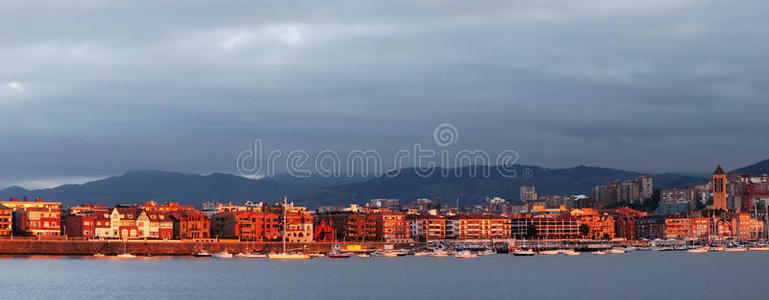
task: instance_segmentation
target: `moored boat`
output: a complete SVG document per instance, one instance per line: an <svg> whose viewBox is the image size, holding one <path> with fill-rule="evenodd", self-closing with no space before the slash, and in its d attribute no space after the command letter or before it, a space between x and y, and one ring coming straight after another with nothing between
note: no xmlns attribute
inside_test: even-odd
<svg viewBox="0 0 769 300"><path fill-rule="evenodd" d="M266 254L254 253L239 253L235 255L235 257L244 258L267 258L267 256Z"/></svg>
<svg viewBox="0 0 769 300"><path fill-rule="evenodd" d="M480 256L496 255L498 253L495 250L491 249L486 249L488 250L480 251L477 254Z"/></svg>
<svg viewBox="0 0 769 300"><path fill-rule="evenodd" d="M97 257L104 257L107 255L100 253L96 253L92 256Z"/></svg>
<svg viewBox="0 0 769 300"><path fill-rule="evenodd" d="M611 249L607 251L610 254L622 254L627 253L624 250L616 248L612 249Z"/></svg>
<svg viewBox="0 0 769 300"><path fill-rule="evenodd" d="M540 251L539 254L542 255L558 255L559 253L559 251L557 250L549 250L545 251Z"/></svg>
<svg viewBox="0 0 769 300"><path fill-rule="evenodd" d="M325 255L324 253L316 252L310 252L312 253L308 253L308 256L313 257L311 258L324 257Z"/></svg>
<svg viewBox="0 0 769 300"><path fill-rule="evenodd" d="M719 252L723 252L725 251L725 247L721 246L717 246L715 247L709 247L708 250L711 251Z"/></svg>
<svg viewBox="0 0 769 300"><path fill-rule="evenodd" d="M592 253L592 254L597 255L603 255L608 254L604 251L595 251L593 252Z"/></svg>
<svg viewBox="0 0 769 300"><path fill-rule="evenodd" d="M128 253L125 253L117 255L118 258L134 258L137 256Z"/></svg>
<svg viewBox="0 0 769 300"><path fill-rule="evenodd" d="M383 257L398 257L398 253L391 251L387 251L382 254Z"/></svg>
<svg viewBox="0 0 769 300"><path fill-rule="evenodd" d="M568 250L564 250L563 253L564 254L567 256L579 256L581 253L570 249Z"/></svg>
<svg viewBox="0 0 769 300"><path fill-rule="evenodd" d="M234 255L233 254L228 252L226 250L221 252L215 253L211 256L213 257L218 258L233 258Z"/></svg>
<svg viewBox="0 0 769 300"><path fill-rule="evenodd" d="M769 247L763 246L759 246L757 247L749 247L748 250L751 251L769 251Z"/></svg>
<svg viewBox="0 0 769 300"><path fill-rule="evenodd" d="M364 258L370 258L371 256L370 254L366 253L360 253L355 255L357 256L355 257Z"/></svg>
<svg viewBox="0 0 769 300"><path fill-rule="evenodd" d="M196 253L192 256L197 257L211 257L212 255L212 254L206 251L203 251Z"/></svg>
<svg viewBox="0 0 769 300"><path fill-rule="evenodd" d="M306 254L294 253L272 253L267 256L269 259L274 260L307 260L311 258L310 256Z"/></svg>
<svg viewBox="0 0 769 300"><path fill-rule="evenodd" d="M283 252L281 253L273 253L268 255L268 258L272 260L307 260L312 258L309 255L300 253L287 253L286 242L286 234L283 234L282 240ZM284 197L283 212L283 228L288 228L287 221L287 213L286 213L288 205L287 204L287 197Z"/></svg>
<svg viewBox="0 0 769 300"><path fill-rule="evenodd" d="M330 258L349 258L351 257L350 253L338 252L330 252L328 256Z"/></svg>
<svg viewBox="0 0 769 300"><path fill-rule="evenodd" d="M521 250L517 250L512 253L515 256L534 256L535 254L536 253L532 250L528 250L520 249Z"/></svg>
<svg viewBox="0 0 769 300"><path fill-rule="evenodd" d="M696 248L688 249L687 252L692 253L707 253L708 251L708 249L704 247L699 247L701 248Z"/></svg>
<svg viewBox="0 0 769 300"><path fill-rule="evenodd" d="M446 257L450 254L449 253L445 251L441 251L439 250L440 251L435 251L429 255L432 257Z"/></svg>
<svg viewBox="0 0 769 300"><path fill-rule="evenodd" d="M421 252L417 252L413 255L419 257L430 256L431 254L431 252L427 251L419 251Z"/></svg>
<svg viewBox="0 0 769 300"><path fill-rule="evenodd" d="M479 256L469 251L460 251L455 254L455 258L475 258Z"/></svg>

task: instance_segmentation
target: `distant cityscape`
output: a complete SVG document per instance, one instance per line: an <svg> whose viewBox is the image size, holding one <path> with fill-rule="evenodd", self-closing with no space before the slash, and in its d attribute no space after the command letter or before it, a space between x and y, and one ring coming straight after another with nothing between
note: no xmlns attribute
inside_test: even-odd
<svg viewBox="0 0 769 300"><path fill-rule="evenodd" d="M122 205L110 207L94 203L64 208L61 203L39 199L13 198L0 202L0 236L7 238L76 239L253 241L267 242L285 239L291 243L336 242L345 241L407 243L441 240L471 240L494 239L631 241L673 240L705 242L722 241L750 241L765 240L767 236L767 205L769 201L769 175L726 174L719 165L709 183L689 187L655 190L652 177L640 176L633 180L611 180L592 189L591 195L537 195L536 186L520 186L520 198L514 201L490 196L483 205L462 206L458 203L448 203L438 199L417 199L409 204L401 204L400 199L372 199L365 205L323 206L313 210L292 204L245 203L241 204L211 202L195 207L173 202L164 204L149 202L139 205Z"/></svg>

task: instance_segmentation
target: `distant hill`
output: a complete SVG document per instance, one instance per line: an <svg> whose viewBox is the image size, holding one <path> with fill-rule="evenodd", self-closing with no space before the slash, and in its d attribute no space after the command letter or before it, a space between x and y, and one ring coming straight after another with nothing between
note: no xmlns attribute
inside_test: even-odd
<svg viewBox="0 0 769 300"><path fill-rule="evenodd" d="M520 185L535 185L539 194L569 194L580 193L589 194L592 187L613 178L624 179L633 179L642 173L612 169L582 166L565 169L550 169L533 166L514 166L515 177L505 177L492 166L489 177L467 175L473 169L482 175L481 167L468 167L447 170L436 169L431 176L420 177L414 169L402 169L397 176L385 176L374 178L353 177L349 178L324 178L316 176L304 179L284 175L256 180L228 174L197 175L163 171L131 171L122 175L77 185L64 185L50 189L28 190L18 187L12 187L0 190L0 199L28 196L62 202L66 206L78 205L84 203L96 203L108 205L141 203L152 200L159 202L173 201L196 206L209 201L230 201L237 203L252 201L277 202L285 195L298 204L313 207L324 205L346 205L350 203L363 203L372 198L399 198L404 204L422 197L437 199L452 203L459 197L463 204L481 204L486 197L497 196L513 200L518 198ZM702 178L671 174L653 175L656 188L691 185L707 181ZM449 176L442 176L442 171L448 171ZM457 176L457 170L463 175Z"/></svg>
<svg viewBox="0 0 769 300"><path fill-rule="evenodd" d="M757 163L737 169L728 173L733 174L769 174L769 159Z"/></svg>
<svg viewBox="0 0 769 300"><path fill-rule="evenodd" d="M17 188L12 188L0 190L0 197L4 199L25 196L42 198L61 202L65 205L76 205L84 203L98 203L108 205L141 203L152 200L160 202L176 201L185 204L199 205L203 202L210 201L224 201L243 202L247 200L263 201L272 201L282 198L283 193L290 189L288 185L267 179L255 180L227 174L216 173L206 176L160 171L131 171L120 176L112 177L79 185L65 185L49 189L44 189L29 191Z"/></svg>

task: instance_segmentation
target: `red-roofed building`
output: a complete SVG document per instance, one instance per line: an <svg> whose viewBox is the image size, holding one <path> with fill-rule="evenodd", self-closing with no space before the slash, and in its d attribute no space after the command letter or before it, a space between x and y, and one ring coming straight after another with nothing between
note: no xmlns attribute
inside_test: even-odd
<svg viewBox="0 0 769 300"><path fill-rule="evenodd" d="M211 221L207 216L197 211L186 211L184 212L175 212L170 214L169 216L173 222L173 237L179 239L197 239L210 238L210 230Z"/></svg>
<svg viewBox="0 0 769 300"><path fill-rule="evenodd" d="M52 208L31 207L14 211L14 223L13 228L15 228L16 232L23 235L44 236L56 236L60 235L61 228L60 227L60 210Z"/></svg>

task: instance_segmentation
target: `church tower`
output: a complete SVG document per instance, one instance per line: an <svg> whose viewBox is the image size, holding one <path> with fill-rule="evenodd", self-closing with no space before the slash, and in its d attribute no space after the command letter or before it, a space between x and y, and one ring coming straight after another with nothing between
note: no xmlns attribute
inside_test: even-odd
<svg viewBox="0 0 769 300"><path fill-rule="evenodd" d="M713 179L712 183L713 187L713 210L720 209L727 210L727 206L726 181L726 175L720 165L719 165L713 174Z"/></svg>

